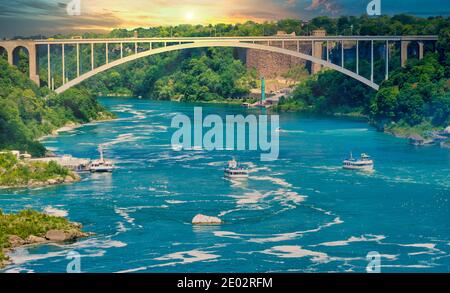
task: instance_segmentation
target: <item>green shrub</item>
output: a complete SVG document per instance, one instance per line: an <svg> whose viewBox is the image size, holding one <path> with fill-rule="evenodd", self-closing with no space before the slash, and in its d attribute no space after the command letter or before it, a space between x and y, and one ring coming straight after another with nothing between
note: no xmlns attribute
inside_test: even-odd
<svg viewBox="0 0 450 293"><path fill-rule="evenodd" d="M32 210L22 210L15 214L4 214L0 208L0 260L4 260L6 258L3 253L3 249L10 247L10 243L8 241L8 236L15 235L25 239L31 235L40 236L40 237L44 236L47 231L54 229L68 231L74 229L74 226L67 219L53 216L42 213Z"/></svg>

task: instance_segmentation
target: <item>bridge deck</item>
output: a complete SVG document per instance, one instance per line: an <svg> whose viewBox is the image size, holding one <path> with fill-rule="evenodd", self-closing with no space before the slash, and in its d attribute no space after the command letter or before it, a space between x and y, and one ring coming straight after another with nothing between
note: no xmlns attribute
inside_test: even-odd
<svg viewBox="0 0 450 293"><path fill-rule="evenodd" d="M401 42L401 65L405 66L408 55L408 44L412 41L417 41L419 45L419 59L423 58L424 48L424 42L429 41L434 42L438 41L438 36L431 35L409 36L305 36L278 35L276 36L218 37L200 37L128 38L96 38L84 39L80 38L62 39L14 40L0 41L0 46L6 50L9 64L14 65L14 50L21 46L28 50L29 58L29 76L36 84L40 85L40 79L38 71L38 46L46 45L47 49L47 84L48 88L54 88L54 81L51 66L51 59L50 49L52 45L61 45L62 61L62 84L55 91L59 93L71 87L96 74L118 65L152 55L171 51L207 47L230 47L263 50L300 58L309 61L313 64L311 72L316 73L324 67L330 68L343 73L377 90L379 89L379 85L375 83L374 66L374 42L384 42L385 52L385 79L389 79L390 42ZM359 74L359 42L370 42L370 62L371 66L370 79ZM65 45L71 45L76 47L76 78L69 81L65 69ZM345 53L344 42L354 42L356 49L356 73L345 67ZM80 48L83 44L91 45L90 55L91 71L81 74ZM97 68L95 63L94 44L104 44L105 56L105 63ZM329 55L330 41L332 49L335 43L341 43L340 50L341 61L339 65L332 62ZM109 60L109 44L120 44L120 59L114 60ZM123 56L124 44L133 43L135 55ZM308 42L311 46L311 51L307 53L300 52L300 42ZM150 44L149 49L140 52L139 46L144 43ZM323 45L326 41L326 60L323 59ZM292 43L296 44L296 50L292 50ZM151 45L164 43L162 47Z"/></svg>
<svg viewBox="0 0 450 293"><path fill-rule="evenodd" d="M252 42L283 41L345 41L424 41L434 41L438 40L438 36L432 35L425 35L421 36L325 36L321 37L313 36L300 36L294 37L276 36L244 37L184 37L162 38L113 38L79 39L51 39L33 40L31 41L39 45L54 44L72 44L95 43L112 43L157 42L176 43L180 42L221 41Z"/></svg>

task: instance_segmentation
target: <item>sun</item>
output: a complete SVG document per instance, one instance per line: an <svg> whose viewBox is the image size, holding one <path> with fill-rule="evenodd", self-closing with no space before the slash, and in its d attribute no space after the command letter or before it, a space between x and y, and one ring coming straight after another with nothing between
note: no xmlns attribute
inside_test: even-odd
<svg viewBox="0 0 450 293"><path fill-rule="evenodd" d="M194 17L194 13L192 11L188 11L187 13L186 11L185 18L187 21L192 21Z"/></svg>

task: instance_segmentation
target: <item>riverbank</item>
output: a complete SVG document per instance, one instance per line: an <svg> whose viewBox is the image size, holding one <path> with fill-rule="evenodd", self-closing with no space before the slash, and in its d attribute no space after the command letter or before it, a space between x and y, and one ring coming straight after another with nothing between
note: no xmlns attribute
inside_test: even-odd
<svg viewBox="0 0 450 293"><path fill-rule="evenodd" d="M82 227L81 223L71 222L62 217L50 215L32 210L24 210L14 214L3 214L0 208L0 269L12 263L11 259L7 255L19 247L53 243L58 243L75 240L93 235L92 233L87 233L82 231Z"/></svg>
<svg viewBox="0 0 450 293"><path fill-rule="evenodd" d="M6 152L0 154L0 189L21 188L32 188L66 183L67 184L73 183L81 180L80 176L74 172L67 169L59 165L52 161L47 163L45 162L32 162L28 160L19 159L11 153Z"/></svg>
<svg viewBox="0 0 450 293"><path fill-rule="evenodd" d="M391 124L385 126L384 128L384 132L395 136L401 138L408 138L414 136L420 136L427 137L426 133L428 132L435 131L441 131L444 129L442 128L433 127L431 124L425 123L415 126L410 126L405 124L397 123L389 123Z"/></svg>
<svg viewBox="0 0 450 293"><path fill-rule="evenodd" d="M55 137L59 135L60 133L72 131L89 123L95 123L111 121L115 119L116 119L116 117L113 113L107 112L100 112L98 113L99 117L88 122L84 123L79 123L71 121L67 123L63 126L59 128L53 130L48 134L42 136L37 139L37 141L41 141L47 138L51 137Z"/></svg>
<svg viewBox="0 0 450 293"><path fill-rule="evenodd" d="M22 160L16 157L7 151L7 152L0 154L0 189L27 188L32 188L64 184L70 184L81 180L80 176L76 173L52 161L48 162L39 162L27 160ZM51 133L40 137L35 141L39 142L50 137L56 137L61 133L71 131L89 123L96 123L114 120L117 117L112 113L106 111L96 113L97 118L93 119L86 123L79 123L71 121L67 123L62 127L52 130Z"/></svg>
<svg viewBox="0 0 450 293"><path fill-rule="evenodd" d="M371 120L369 116L365 115L360 111L341 112L337 111L330 114L320 114L316 112L312 106L309 107L305 107L301 105L296 105L299 107L295 107L291 104L285 104L273 108L272 111L278 113L286 112L295 113L299 113L310 116L321 116L335 118L341 118L356 121L364 121L375 128L379 131L400 138L407 139L416 138L425 141L433 142L433 139L439 134L445 131L445 127L437 127L428 122L424 122L415 126L411 126L405 123L398 122L400 123L391 122L388 124L384 124ZM441 145L444 147L450 147L450 137L447 141L443 141Z"/></svg>
<svg viewBox="0 0 450 293"><path fill-rule="evenodd" d="M429 123L423 123L416 126L410 126L405 124L397 123L391 123L383 128L383 131L396 137L401 138L409 139L413 141L419 145L422 144L434 144L439 143L442 147L446 148L450 147L450 133L445 133L446 130L442 127L437 127L433 126Z"/></svg>
<svg viewBox="0 0 450 293"><path fill-rule="evenodd" d="M67 253L75 249L82 257L82 270L91 273L132 271L153 272L200 272L207 266L210 271L219 271L231 265L245 271L258 267L260 271L275 270L286 273L296 267L299 272L345 271L350 266L364 270L365 263L359 258L361 245L372 251L394 251L398 257L385 259L387 272L448 272L448 258L433 260L435 256L450 252L446 237L448 213L442 206L442 199L449 187L448 177L450 158L447 150L433 147L413 148L389 135L374 131L365 123L342 119L312 118L294 114L280 116L283 156L269 163L260 161L258 152L238 151L204 152L190 151L174 154L167 143L171 137L171 131L163 131L161 127L170 125L174 113L192 114L193 104L109 98L101 98L100 102L107 108L115 111L120 119L110 123L100 123L94 127L86 127L72 135L61 135L46 144L66 153L86 157L97 156L96 145L108 144L108 151L120 167L112 174L95 174L89 179L73 185L48 189L0 190L0 205L9 212L28 206L39 211L52 207L85 225L85 231L98 232L99 236L83 239L68 245L43 245L29 249L18 249L9 255L16 264L7 267L4 271L64 273L68 264ZM350 151L357 155L366 151L376 162L376 172L369 174L342 171L341 163ZM234 155L253 172L243 185L223 179L223 165ZM231 113L244 116L255 111L238 106L227 107L218 104L205 106L204 112L217 114L223 119ZM190 224L194 216L199 213L218 217L227 225L220 230ZM313 253L290 258L300 236L302 240L302 248ZM423 215L420 222L412 227L403 224L415 214ZM317 252L335 261L317 263L312 260ZM243 264L238 250L248 256L248 262ZM433 266L425 268L416 264L432 262ZM375 226L372 220L374 215L381 215ZM329 243L344 243L339 249ZM315 231L301 235L297 232L309 230ZM416 245L425 244L435 250ZM186 263L185 258L196 260ZM224 242L228 245L215 245Z"/></svg>

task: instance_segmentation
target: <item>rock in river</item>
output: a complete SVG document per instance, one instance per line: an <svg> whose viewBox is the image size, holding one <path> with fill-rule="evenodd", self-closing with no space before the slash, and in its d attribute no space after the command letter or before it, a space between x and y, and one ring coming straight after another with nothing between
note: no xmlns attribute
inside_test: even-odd
<svg viewBox="0 0 450 293"><path fill-rule="evenodd" d="M94 235L93 233L87 233L80 231L76 229L73 229L68 231L58 230L50 230L45 234L45 238L50 241L55 242L61 242L73 240L89 236Z"/></svg>
<svg viewBox="0 0 450 293"><path fill-rule="evenodd" d="M47 238L46 240L45 238L32 235L29 236L25 239L27 240L25 240L27 244L38 244L47 242Z"/></svg>
<svg viewBox="0 0 450 293"><path fill-rule="evenodd" d="M20 237L15 235L12 235L8 236L8 242L10 243L11 247L17 247L22 245L26 242Z"/></svg>
<svg viewBox="0 0 450 293"><path fill-rule="evenodd" d="M61 230L50 230L45 234L45 238L49 240L50 241L61 242L66 241L70 239L68 234Z"/></svg>
<svg viewBox="0 0 450 293"><path fill-rule="evenodd" d="M192 224L210 224L208 225L215 224L222 224L222 220L220 218L216 217L208 216L200 214L199 214L195 216L192 221Z"/></svg>

